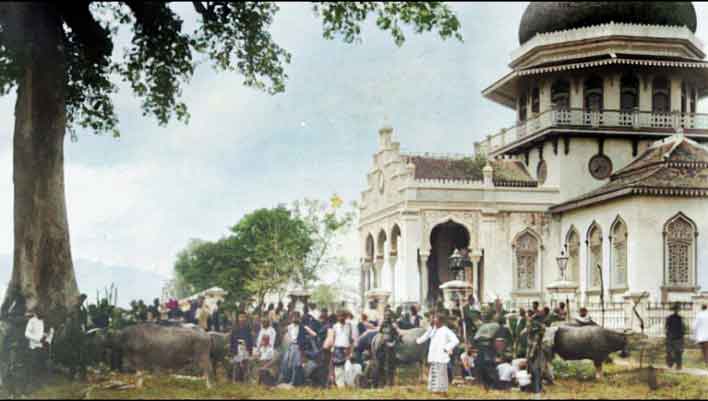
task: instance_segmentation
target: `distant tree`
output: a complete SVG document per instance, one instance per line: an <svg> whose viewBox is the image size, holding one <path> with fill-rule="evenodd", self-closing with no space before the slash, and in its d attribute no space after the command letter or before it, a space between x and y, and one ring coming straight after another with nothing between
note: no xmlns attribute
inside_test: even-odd
<svg viewBox="0 0 708 401"><path fill-rule="evenodd" d="M292 206L293 214L304 221L309 228L311 234L312 246L303 264L296 269L296 273L292 280L296 285L307 289L317 280L320 273L326 268L337 268L346 262L337 252L337 242L352 226L355 217L354 210L356 205L352 204L349 210L342 208L343 200L336 194L331 198L329 203L320 200L306 199L294 202Z"/></svg>
<svg viewBox="0 0 708 401"><path fill-rule="evenodd" d="M337 288L331 285L325 284L317 284L312 292L311 301L320 307L332 308L334 305L339 303L342 299L339 292Z"/></svg>
<svg viewBox="0 0 708 401"><path fill-rule="evenodd" d="M272 209L260 209L243 217L231 230L233 234L229 239L240 251L243 256L243 263L249 267L249 272L245 287L246 291L254 296L258 306L262 305L267 294L274 292L286 285L294 275L303 270L309 253L313 245L310 228L303 220L295 216L283 206Z"/></svg>

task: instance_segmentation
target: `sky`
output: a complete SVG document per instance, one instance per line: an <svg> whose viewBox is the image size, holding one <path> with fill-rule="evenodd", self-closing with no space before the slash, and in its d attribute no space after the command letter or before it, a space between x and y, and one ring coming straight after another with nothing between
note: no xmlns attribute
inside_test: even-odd
<svg viewBox="0 0 708 401"><path fill-rule="evenodd" d="M176 121L161 128L153 118L141 116L140 101L124 85L114 99L120 121L120 139L79 131L77 142L66 141L65 177L73 257L142 269L170 276L176 254L193 238L218 239L245 214L260 207L271 207L306 197L327 200L335 192L346 201L358 200L377 145L378 130L387 120L405 151L472 153L474 142L514 123L514 112L481 97L481 90L508 72L510 53L518 47L518 23L527 3L489 3L452 3L461 22L464 43L453 39L442 41L436 33L409 34L403 47L396 47L390 34L378 30L372 22L365 24L360 44L347 44L340 40L324 40L321 24L307 3L282 3L271 30L274 40L293 54L285 92L274 96L242 86L242 77L235 73L217 73L208 65L200 65L189 85L185 86L183 98L192 116L188 126ZM0 253L13 253L12 135L15 95L0 98L0 148ZM699 24L708 17L708 5L695 3L699 23L697 36L708 44L708 27ZM191 30L197 18L188 4L177 4L176 9L184 17L186 28ZM342 253L356 259L357 235L351 234L343 241ZM130 36L121 32L115 51L127 46Z"/></svg>

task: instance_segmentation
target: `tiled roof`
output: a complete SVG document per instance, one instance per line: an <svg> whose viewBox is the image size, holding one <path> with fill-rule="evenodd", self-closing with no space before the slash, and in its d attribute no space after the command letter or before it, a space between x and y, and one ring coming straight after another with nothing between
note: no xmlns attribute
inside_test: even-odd
<svg viewBox="0 0 708 401"><path fill-rule="evenodd" d="M636 195L695 197L708 197L708 148L693 141L681 135L676 135L656 143L646 150L626 166L613 174L607 184L595 190L551 208L551 212L561 212L624 196Z"/></svg>
<svg viewBox="0 0 708 401"><path fill-rule="evenodd" d="M425 179L471 181L483 181L483 172L484 162L470 157L461 157L457 158L414 155L404 156L405 162L415 164L415 179ZM532 187L537 186L537 182L532 178L523 162L516 160L503 159L489 161L493 169L493 181L496 186L525 186Z"/></svg>

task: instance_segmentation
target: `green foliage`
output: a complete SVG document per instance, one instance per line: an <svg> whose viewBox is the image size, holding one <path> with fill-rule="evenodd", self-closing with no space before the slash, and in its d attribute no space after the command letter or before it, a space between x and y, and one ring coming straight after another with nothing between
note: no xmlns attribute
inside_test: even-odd
<svg viewBox="0 0 708 401"><path fill-rule="evenodd" d="M333 305L337 304L342 301L340 295L337 290L337 289L330 285L324 284L318 284L313 291L311 299L314 303L320 307L325 307L329 308Z"/></svg>
<svg viewBox="0 0 708 401"><path fill-rule="evenodd" d="M243 264L248 267L247 280L245 284L245 290L254 296L259 305L263 303L265 296L288 283L294 273L303 269L306 258L312 246L312 241L310 237L310 229L304 221L294 216L283 205L273 209L260 209L243 217L238 224L231 228L232 236L228 241L241 252ZM233 273L229 272L228 279L233 279Z"/></svg>
<svg viewBox="0 0 708 401"><path fill-rule="evenodd" d="M57 8L63 23L63 38L66 55L67 124L73 135L76 127L119 136L117 117L112 99L117 90L116 78L128 83L136 97L140 98L143 114L155 117L160 125L165 125L173 118L186 123L190 119L186 104L180 101L184 85L192 78L196 64L194 54L203 55L218 70L239 72L244 78L244 85L273 94L284 91L286 78L285 65L291 61L291 55L273 40L270 29L279 8L275 2L233 2L197 1L192 4L199 18L194 32L183 32L183 21L172 9L170 4L155 2L97 2L75 3ZM376 26L390 32L397 45L404 43L403 25L410 26L417 34L437 30L442 39L453 37L461 40L459 20L445 4L433 2L407 3L403 2L381 3L370 2L342 3L328 2L314 5L315 14L322 18L324 37L330 39L341 34L347 44L358 40L361 30L360 26L370 14L376 14ZM8 93L20 80L23 62L22 54L27 47L20 28L12 21L13 4L0 11L0 22L8 33L0 36L0 95ZM133 39L121 58L113 55L114 44L120 26L130 27Z"/></svg>
<svg viewBox="0 0 708 401"><path fill-rule="evenodd" d="M336 194L331 199L329 206L326 202L310 199L294 202L292 207L293 215L305 222L309 230L312 243L311 248L303 264L296 271L293 281L300 286L307 288L316 280L320 272L325 268L338 269L342 270L346 264L346 260L336 254L336 242L342 234L349 230L355 220L354 205L350 209L344 210L340 207L342 202Z"/></svg>

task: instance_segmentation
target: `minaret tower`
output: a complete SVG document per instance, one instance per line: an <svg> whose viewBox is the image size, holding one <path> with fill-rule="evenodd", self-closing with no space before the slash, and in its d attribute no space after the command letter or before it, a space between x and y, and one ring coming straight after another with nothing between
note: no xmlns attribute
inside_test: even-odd
<svg viewBox="0 0 708 401"><path fill-rule="evenodd" d="M513 127L504 129L478 143L475 148L493 158L514 155L521 158L540 185L559 189L561 202L604 185L612 173L626 164L653 141L678 133L700 142L708 140L708 114L697 113L697 102L708 94L708 69L702 42L694 35L697 23L695 11L691 2L532 2L525 11L519 29L519 47L512 54L509 66L512 70L483 91L484 97L517 111L517 120Z"/></svg>

